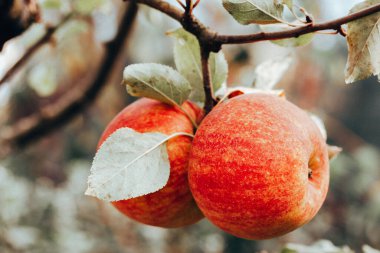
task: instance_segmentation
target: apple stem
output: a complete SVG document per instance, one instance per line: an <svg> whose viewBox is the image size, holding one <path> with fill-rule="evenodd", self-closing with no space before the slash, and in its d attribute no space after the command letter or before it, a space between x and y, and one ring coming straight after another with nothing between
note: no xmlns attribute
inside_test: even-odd
<svg viewBox="0 0 380 253"><path fill-rule="evenodd" d="M311 168L308 168L308 178L311 179L312 177L313 172Z"/></svg>
<svg viewBox="0 0 380 253"><path fill-rule="evenodd" d="M204 110L206 115L211 111L216 104L213 95L213 88L210 73L210 68L208 63L210 54L210 51L200 40L201 52L202 71L203 77L203 81L205 96L205 101Z"/></svg>

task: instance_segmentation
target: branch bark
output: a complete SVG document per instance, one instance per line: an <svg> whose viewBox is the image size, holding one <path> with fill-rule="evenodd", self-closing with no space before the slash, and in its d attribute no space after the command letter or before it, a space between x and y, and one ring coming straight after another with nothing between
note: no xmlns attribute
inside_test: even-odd
<svg viewBox="0 0 380 253"><path fill-rule="evenodd" d="M380 11L380 4L378 4L362 10L337 19L322 23L312 23L308 25L297 28L291 29L285 31L275 32L270 32L264 33L264 32L247 35L234 36L226 35L218 35L217 41L222 44L239 44L250 43L268 40L276 40L289 38L296 37L306 34L319 31L328 30L336 30L339 34L341 31L341 26L348 23L356 20L370 15Z"/></svg>
<svg viewBox="0 0 380 253"><path fill-rule="evenodd" d="M113 68L116 63L116 59L123 48L125 40L130 31L137 12L137 7L135 3L131 3L128 8L123 18L117 35L112 41L106 44L106 56L93 82L85 92L77 92L80 94L75 97L63 108L54 104L49 106L51 108L43 108L44 111L50 111L49 115L42 115L38 113L29 117L22 119L14 125L9 128L8 131L2 131L7 135L2 137L3 141L11 146L22 147L46 135L66 123L87 107L97 96L105 84ZM73 94L75 95L75 90Z"/></svg>
<svg viewBox="0 0 380 253"><path fill-rule="evenodd" d="M380 3L370 7L337 19L322 23L315 23L311 21L303 26L282 31L274 32L262 32L246 35L220 35L211 29L204 26L191 12L192 0L186 0L186 7L184 11L173 6L168 3L161 0L133 0L133 2L144 4L163 13L176 20L182 25L184 29L196 36L200 44L201 48L203 78L204 80L204 89L206 97L205 106L204 108L206 113L210 112L215 104L213 96L212 85L209 71L208 60L210 52L219 52L223 44L239 44L252 43L269 40L276 40L297 37L306 34L319 31L328 30L334 30L345 37L345 33L342 27L342 25L350 22L370 15L380 11ZM199 4L198 0L195 5Z"/></svg>
<svg viewBox="0 0 380 253"><path fill-rule="evenodd" d="M228 44L240 44L251 43L268 40L276 40L297 37L304 34L325 30L335 30L340 31L341 26L350 22L370 15L380 11L380 4L377 4L370 7L348 15L337 19L322 23L312 23L299 27L290 29L285 31L273 32L262 32L246 35L220 35L206 27L197 19L193 16L191 25L184 26L185 29L200 39L207 41L214 44L213 51L217 50L219 45ZM184 22L184 13L179 9L167 3L160 0L135 0L139 3L144 4L162 12L181 23L183 26Z"/></svg>
<svg viewBox="0 0 380 253"><path fill-rule="evenodd" d="M36 0L23 1L17 0L2 0L0 3L0 25L1 29L0 36L0 51L2 50L3 46L8 40L21 34L25 30L34 22L36 22L39 18L39 13L38 6Z"/></svg>

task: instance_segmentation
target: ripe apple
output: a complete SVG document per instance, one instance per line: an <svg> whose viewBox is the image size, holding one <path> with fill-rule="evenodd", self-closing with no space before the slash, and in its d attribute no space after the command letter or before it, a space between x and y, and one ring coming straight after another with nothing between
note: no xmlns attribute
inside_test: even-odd
<svg viewBox="0 0 380 253"><path fill-rule="evenodd" d="M203 217L194 200L189 189L187 177L188 162L188 158L191 146L191 138L183 136L179 136L169 140L167 143L167 148L170 165L170 176L167 185L159 191L143 196L121 201L117 201L112 203L119 211L131 218L142 223L155 226L170 228L179 227L195 223ZM191 122L187 116L177 108L151 99L142 98L128 106L117 115L109 124L100 139L98 147L106 140L106 138L119 128L126 127L131 128L141 133L148 132L159 132L169 135L178 132L184 132L193 134L193 127ZM203 111L190 102L185 102L182 106L185 111L193 118L199 118Z"/></svg>
<svg viewBox="0 0 380 253"><path fill-rule="evenodd" d="M326 196L329 180L329 162L326 143L315 123L311 120L307 113L283 98L266 94L244 94L219 105L205 117L194 138L189 165L189 180L190 188L199 207L204 214L210 221L223 230L236 236L248 239L267 239L282 235L299 227L311 220L320 208Z"/></svg>

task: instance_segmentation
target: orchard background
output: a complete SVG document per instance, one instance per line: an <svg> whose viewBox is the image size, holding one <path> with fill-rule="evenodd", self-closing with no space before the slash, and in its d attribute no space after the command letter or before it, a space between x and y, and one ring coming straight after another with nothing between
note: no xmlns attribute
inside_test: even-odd
<svg viewBox="0 0 380 253"><path fill-rule="evenodd" d="M330 143L342 147L344 151L331 164L331 182L327 199L315 219L303 227L280 238L263 241L248 241L225 234L205 220L183 229L162 229L138 224L124 217L108 205L83 195L89 171L99 137L105 126L120 110L135 99L127 95L125 87L121 85L123 68L128 64L154 62L173 66L173 38L165 35L167 31L179 27L178 23L159 12L145 6L139 6L138 13L132 4L119 1L89 0L42 0L17 7L20 11L14 20L25 20L17 29L9 26L13 19L1 19L1 44L6 41L0 55L0 235L0 252L212 252L255 252L263 250L278 252L288 247L284 252L350 252L348 248L335 248L327 241L316 243L323 238L339 246L347 245L359 253L365 244L380 249L380 114L379 107L380 87L375 77L347 85L344 76L347 53L346 39L339 35L317 34L309 45L297 48L281 47L266 41L253 44L224 46L223 51L229 64L228 85L251 85L255 67L267 60L290 55L293 59L292 65L276 87L285 90L287 98L297 105L320 116L325 122ZM202 0L193 12L201 21L222 34L247 34L258 31L255 25L241 26L226 11L219 0ZM321 22L347 15L351 7L362 1L337 0L333 1L294 1L312 14L316 21ZM6 4L22 3L22 1L5 1L0 11L2 18L8 15ZM307 248L286 243L295 243L309 245L317 243L315 247ZM367 253L377 252L364 247ZM178 7L177 1L167 1Z"/></svg>

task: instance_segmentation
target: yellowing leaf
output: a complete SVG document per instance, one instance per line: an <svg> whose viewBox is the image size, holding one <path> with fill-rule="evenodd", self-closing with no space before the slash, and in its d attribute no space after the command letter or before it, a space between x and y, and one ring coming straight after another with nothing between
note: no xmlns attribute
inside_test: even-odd
<svg viewBox="0 0 380 253"><path fill-rule="evenodd" d="M192 87L192 91L190 95L190 100L202 103L205 101L205 97L203 85L203 81L201 61L200 48L199 43L195 36L181 28L168 33L171 36L175 37L174 54L174 58L177 70L189 81ZM211 53L209 60L210 72L214 92L222 88L227 78L228 70L228 66L222 51L218 53Z"/></svg>
<svg viewBox="0 0 380 253"><path fill-rule="evenodd" d="M350 83L370 77L372 75L377 75L380 79L380 13L378 12L367 17L348 23L347 35L348 51L349 49L348 59L345 72L345 79L346 83ZM368 0L354 6L350 11L352 13L371 6L375 4L379 4L380 0Z"/></svg>
<svg viewBox="0 0 380 253"><path fill-rule="evenodd" d="M255 80L254 81L254 86L258 89L267 90L271 90L282 78L291 65L293 60L290 56L286 56L286 57L269 60L266 61L257 66L254 73Z"/></svg>
<svg viewBox="0 0 380 253"><path fill-rule="evenodd" d="M126 67L123 74L124 78L123 82L127 87L127 92L133 96L152 98L171 105L180 105L187 100L191 91L191 87L188 81L178 72L170 67L159 64L151 63L146 64L134 64Z"/></svg>
<svg viewBox="0 0 380 253"><path fill-rule="evenodd" d="M127 199L145 195L159 190L165 186L168 180L170 172L170 166L165 142L171 137L165 135L160 133L139 133L129 128L121 128L116 131L102 144L95 157L91 169L91 173L88 179L88 187L85 194L107 201L114 201Z"/></svg>
<svg viewBox="0 0 380 253"><path fill-rule="evenodd" d="M283 5L276 0L223 0L223 5L226 10L240 23L245 25L254 23L255 24L266 24L281 23L286 22L282 19L283 9Z"/></svg>

